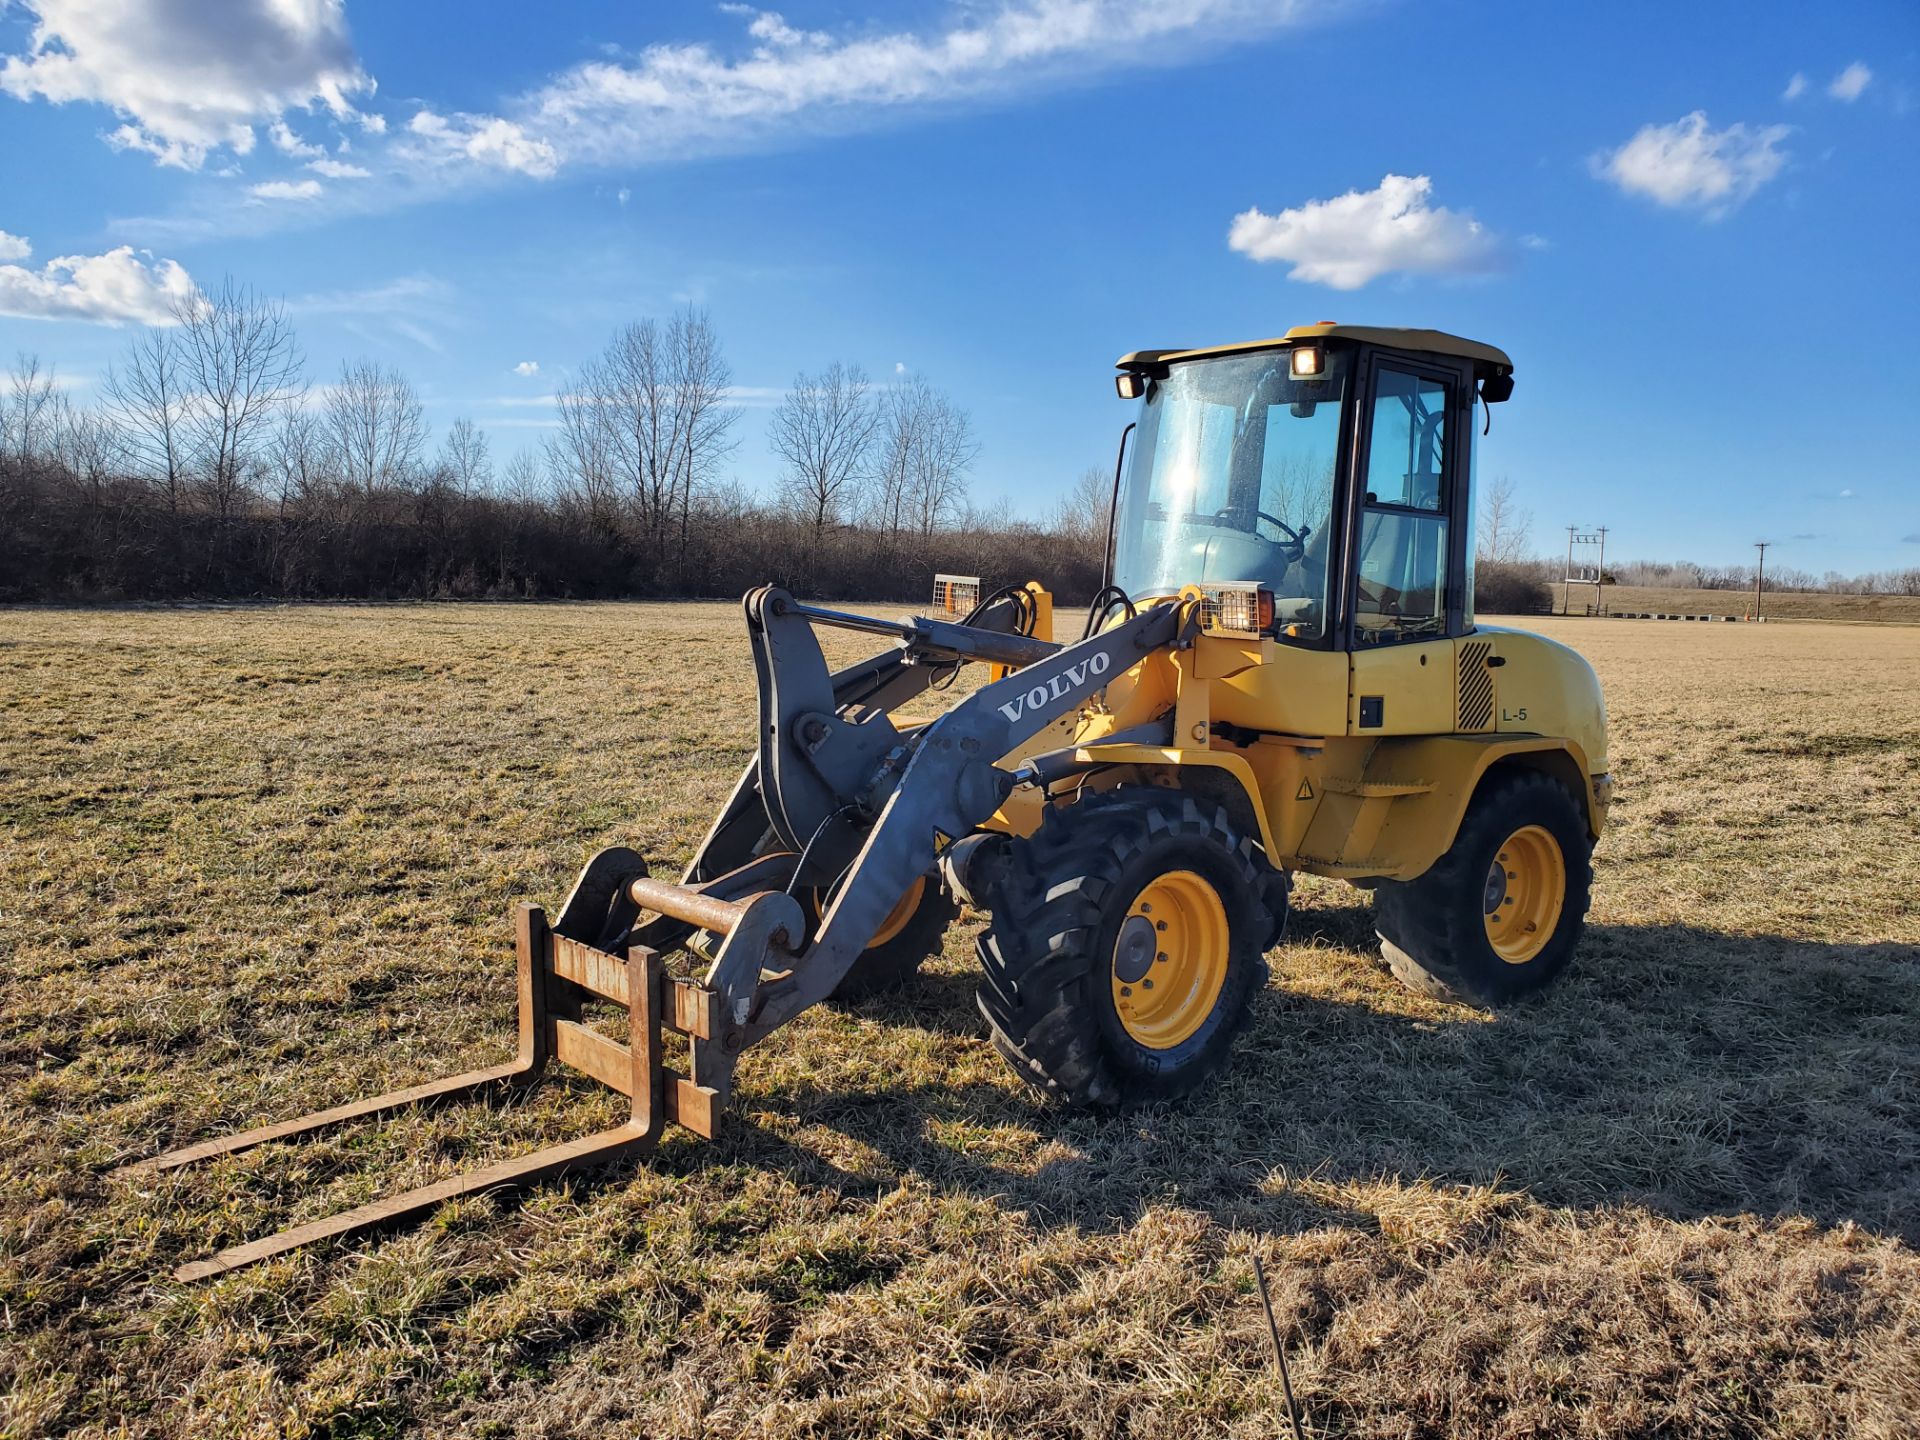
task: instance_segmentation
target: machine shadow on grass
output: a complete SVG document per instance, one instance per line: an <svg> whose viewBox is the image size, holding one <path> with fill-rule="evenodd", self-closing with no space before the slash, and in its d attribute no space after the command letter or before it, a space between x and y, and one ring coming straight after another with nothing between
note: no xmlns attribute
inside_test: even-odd
<svg viewBox="0 0 1920 1440"><path fill-rule="evenodd" d="M868 1092L781 1089L742 1097L744 1114L715 1154L786 1169L796 1183L850 1192L884 1190L909 1170L933 1185L1029 1212L1036 1222L1101 1230L1129 1225L1150 1204L1199 1208L1229 1226L1287 1232L1334 1224L1378 1228L1374 1215L1331 1198L1386 1182L1523 1190L1545 1204L1581 1208L1634 1203L1681 1221L1744 1212L1854 1224L1916 1244L1920 1233L1920 948L1900 945L1823 944L1678 926L1591 926L1574 969L1551 992L1497 1014L1417 1003L1400 1010L1312 993L1292 982L1283 950L1225 1077L1184 1104L1109 1118L1062 1114L1003 1086L936 1081ZM859 1012L891 1023L973 1026L971 977L939 973ZM1364 965L1372 912L1363 904L1302 913L1288 944L1328 947L1332 963ZM777 1128L825 1126L874 1151L880 1162L857 1174L749 1119L757 1111ZM1041 1163L1003 1164L1008 1128L1029 1158L1038 1135Z"/></svg>

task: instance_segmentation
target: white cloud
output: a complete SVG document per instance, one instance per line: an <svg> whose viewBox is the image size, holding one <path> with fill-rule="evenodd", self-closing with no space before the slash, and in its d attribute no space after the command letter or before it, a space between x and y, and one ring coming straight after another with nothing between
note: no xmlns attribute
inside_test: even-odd
<svg viewBox="0 0 1920 1440"><path fill-rule="evenodd" d="M730 56L702 42L651 45L630 60L598 60L573 67L507 108L528 135L550 146L559 163L625 164L654 162L788 141L807 132L842 131L876 123L889 111L1020 93L1113 70L1173 64L1341 8L1347 0L992 0L956 7L957 19L921 32L867 27L848 37L796 29L777 14L742 5L722 7L748 19L749 50Z"/></svg>
<svg viewBox="0 0 1920 1440"><path fill-rule="evenodd" d="M1853 498L1855 493L1852 488L1842 488L1838 493L1838 498Z"/></svg>
<svg viewBox="0 0 1920 1440"><path fill-rule="evenodd" d="M725 393L726 399L736 405L749 408L761 408L777 406L785 399L787 392L786 387L762 386L735 386L727 387Z"/></svg>
<svg viewBox="0 0 1920 1440"><path fill-rule="evenodd" d="M444 347L437 335L423 325L404 317L387 317L387 325L393 332L437 354L444 354Z"/></svg>
<svg viewBox="0 0 1920 1440"><path fill-rule="evenodd" d="M108 141L176 166L217 168L263 141L328 179L355 178L329 168L318 153L348 127L387 138L357 165L405 183L361 192L372 198L426 197L458 184L507 173L545 179L570 166L633 167L786 144L878 125L934 108L1015 100L1122 71L1177 66L1374 0L957 0L938 19L898 20L883 6L872 19L807 30L752 5L721 5L741 26L731 42L664 41L635 51L612 48L482 112L454 112L422 101L390 133L382 115L354 107L373 87L350 41L343 0L0 0L29 10L37 22L28 53L0 60L0 85L18 95L98 101L125 119ZM272 223L300 212L254 205L249 223ZM301 108L333 121L331 136L299 123Z"/></svg>
<svg viewBox="0 0 1920 1440"><path fill-rule="evenodd" d="M24 260L31 255L31 245L26 238L0 230L0 262Z"/></svg>
<svg viewBox="0 0 1920 1440"><path fill-rule="evenodd" d="M1627 192L1645 194L1664 206L1701 208L1715 219L1741 204L1783 169L1789 154L1777 147L1792 131L1783 125L1752 128L1736 123L1716 132L1710 128L1705 113L1698 110L1669 125L1647 125L1619 149L1594 156L1595 171Z"/></svg>
<svg viewBox="0 0 1920 1440"><path fill-rule="evenodd" d="M1803 94L1807 88L1808 82L1806 76L1800 72L1795 72L1790 78L1780 97L1785 101L1793 101Z"/></svg>
<svg viewBox="0 0 1920 1440"><path fill-rule="evenodd" d="M281 200L304 201L318 199L325 189L318 180L287 181L280 180L256 184L248 187L248 194L260 200Z"/></svg>
<svg viewBox="0 0 1920 1440"><path fill-rule="evenodd" d="M421 314L435 312L439 302L450 299L454 292L445 282L425 273L399 277L364 289L309 293L288 301L288 308L298 313L378 317L397 312Z"/></svg>
<svg viewBox="0 0 1920 1440"><path fill-rule="evenodd" d="M907 367L904 362L895 361L894 372L897 375L905 375L907 372Z"/></svg>
<svg viewBox="0 0 1920 1440"><path fill-rule="evenodd" d="M365 339L392 334L440 354L445 349L439 331L460 326L463 311L455 288L432 274L418 273L395 277L363 288L308 293L287 300L287 308L298 317L325 315L339 317L342 327Z"/></svg>
<svg viewBox="0 0 1920 1440"><path fill-rule="evenodd" d="M423 108L409 122L409 131L429 144L428 159L460 158L538 178L549 178L558 168L559 156L553 144L529 135L519 124L497 117L461 114L448 118Z"/></svg>
<svg viewBox="0 0 1920 1440"><path fill-rule="evenodd" d="M130 322L157 325L174 324L173 306L195 294L195 285L183 267L170 259L147 264L129 245L95 256L70 255L53 259L37 271L13 264L0 264L0 314L40 319L73 320L114 325ZM0 258L24 259L32 248L20 237L0 235L11 247L0 245Z"/></svg>
<svg viewBox="0 0 1920 1440"><path fill-rule="evenodd" d="M537 361L529 360L517 363L513 368L513 373L520 376L529 377L537 375L541 369Z"/></svg>
<svg viewBox="0 0 1920 1440"><path fill-rule="evenodd" d="M39 97L57 105L77 101L107 105L127 121L106 137L113 147L147 153L164 165L198 170L211 149L223 146L242 154L252 151L255 124L272 122L291 108L321 105L338 118L359 117L348 97L372 90L374 82L362 71L348 35L343 0L231 0L215 5L202 0L21 0L35 19L28 50L0 60L0 89L23 101Z"/></svg>
<svg viewBox="0 0 1920 1440"><path fill-rule="evenodd" d="M269 135L276 149L291 156L311 159L325 154L323 147L303 141L283 120L277 119L269 126Z"/></svg>
<svg viewBox="0 0 1920 1440"><path fill-rule="evenodd" d="M1499 269L1504 251L1497 238L1467 214L1430 206L1431 179L1388 174L1376 189L1308 203L1270 215L1254 207L1235 216L1229 232L1229 246L1257 261L1292 263L1289 278L1345 290L1356 289L1387 273L1466 275Z"/></svg>
<svg viewBox="0 0 1920 1440"><path fill-rule="evenodd" d="M309 162L306 168L328 178L337 179L353 179L368 178L371 172L365 168L355 164L328 158L319 158Z"/></svg>
<svg viewBox="0 0 1920 1440"><path fill-rule="evenodd" d="M1849 103L1858 99L1868 87L1872 80L1872 72L1864 63L1857 61L1850 64L1833 79L1827 88L1828 96Z"/></svg>

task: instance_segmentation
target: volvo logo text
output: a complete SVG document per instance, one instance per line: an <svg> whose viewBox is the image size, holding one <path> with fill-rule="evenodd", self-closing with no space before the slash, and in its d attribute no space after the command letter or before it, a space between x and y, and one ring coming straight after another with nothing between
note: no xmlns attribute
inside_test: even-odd
<svg viewBox="0 0 1920 1440"><path fill-rule="evenodd" d="M1096 653L1087 659L1067 667L1046 684L1034 686L1008 703L997 707L1010 723L1017 723L1028 709L1038 710L1086 687L1090 681L1106 673L1111 665L1111 657L1105 653Z"/></svg>

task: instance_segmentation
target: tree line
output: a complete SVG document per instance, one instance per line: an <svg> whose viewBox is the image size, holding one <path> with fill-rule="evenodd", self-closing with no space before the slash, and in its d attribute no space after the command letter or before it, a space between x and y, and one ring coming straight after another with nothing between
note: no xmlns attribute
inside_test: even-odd
<svg viewBox="0 0 1920 1440"><path fill-rule="evenodd" d="M369 360L347 361L325 385L314 384L285 306L232 281L176 303L168 324L137 331L84 406L36 356L21 355L0 383L0 600L157 600L187 598L323 598L732 596L764 581L851 599L898 599L928 592L936 572L976 573L997 584L1044 574L1068 597L1087 597L1098 584L1101 555L1072 516L1037 523L971 503L968 484L978 449L968 412L920 375L881 387L844 362L799 375L769 418L767 444L782 466L774 495L750 493L730 472L744 417L718 333L699 309L625 324L557 390L552 436L496 464L488 436L468 418L454 420L434 448L419 392L402 372Z"/></svg>

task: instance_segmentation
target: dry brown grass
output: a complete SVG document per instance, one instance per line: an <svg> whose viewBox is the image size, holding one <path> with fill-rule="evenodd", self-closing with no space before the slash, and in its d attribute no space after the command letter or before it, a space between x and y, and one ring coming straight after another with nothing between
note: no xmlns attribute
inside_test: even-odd
<svg viewBox="0 0 1920 1440"><path fill-rule="evenodd" d="M153 1435L1274 1435L1282 1422L1247 1260L1264 1256L1316 1435L1912 1435L1920 1401L1920 777L1920 630L1541 622L1591 655L1611 695L1620 804L1600 856L1592 932L1571 976L1545 999L1493 1018L1411 996L1374 966L1365 896L1314 881L1227 1083L1184 1109L1105 1122L1049 1114L984 1045L970 1001L970 924L914 990L849 1012L818 1009L745 1060L738 1108L720 1142L673 1141L654 1159L508 1199L454 1205L413 1235L304 1252L199 1288L156 1278L191 1254L612 1120L612 1096L548 1082L509 1106L456 1108L258 1153L140 1190L105 1172L157 1147L429 1076L510 1049L509 902L558 898L588 851L618 841L679 861L730 781L748 740L749 670L735 610L716 605L0 613L0 1432Z"/></svg>

